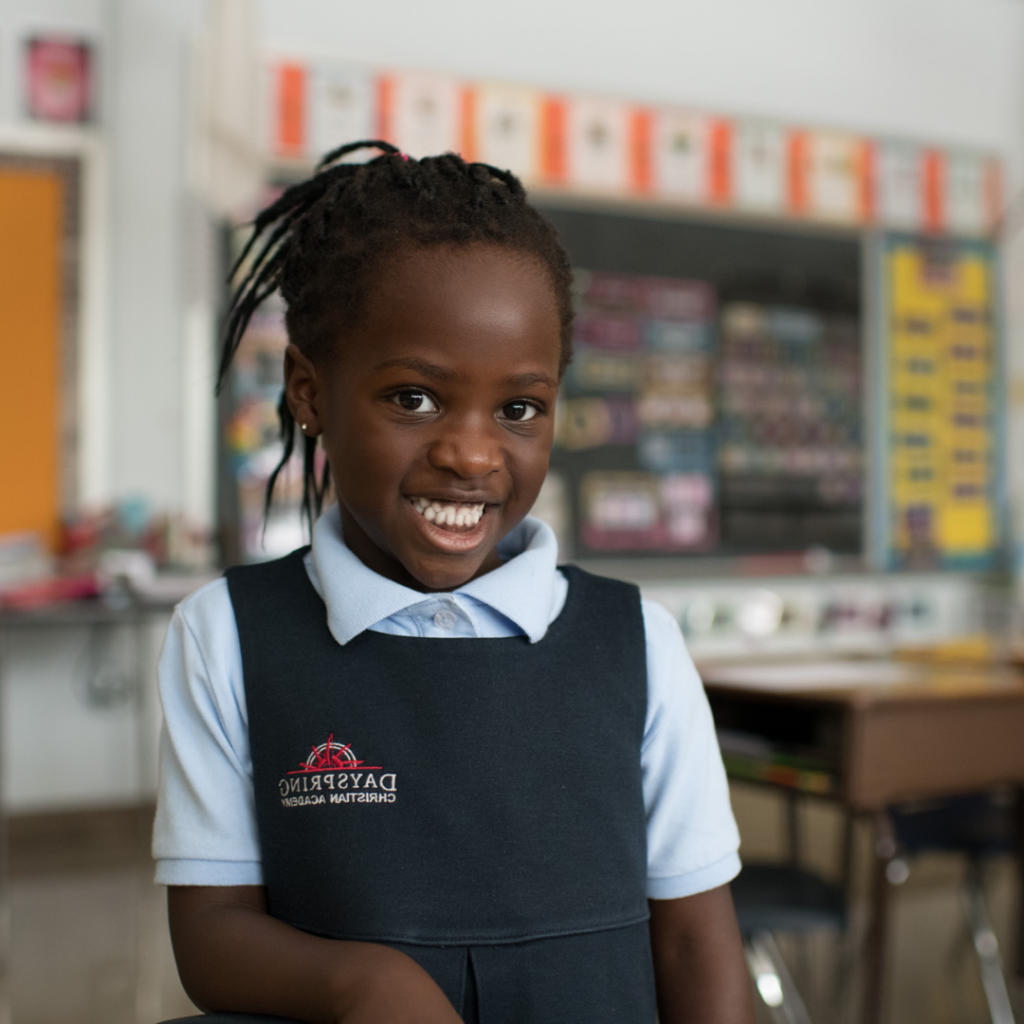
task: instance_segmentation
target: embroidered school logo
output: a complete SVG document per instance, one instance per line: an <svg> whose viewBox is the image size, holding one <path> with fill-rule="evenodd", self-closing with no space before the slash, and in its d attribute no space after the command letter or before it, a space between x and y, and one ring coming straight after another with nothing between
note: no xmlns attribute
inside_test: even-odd
<svg viewBox="0 0 1024 1024"><path fill-rule="evenodd" d="M395 773L384 772L383 766L366 764L355 755L351 744L337 742L332 732L325 743L311 746L311 753L293 769L287 771L278 784L282 807L291 807L357 803L394 803L396 799L397 777Z"/></svg>
<svg viewBox="0 0 1024 1024"><path fill-rule="evenodd" d="M357 759L352 750L351 744L343 744L335 741L332 733L326 743L311 747L312 751L305 761L300 763L300 768L287 774L293 774L334 769L343 770L358 768L363 765L363 761ZM368 766L366 770L381 770L381 766Z"/></svg>

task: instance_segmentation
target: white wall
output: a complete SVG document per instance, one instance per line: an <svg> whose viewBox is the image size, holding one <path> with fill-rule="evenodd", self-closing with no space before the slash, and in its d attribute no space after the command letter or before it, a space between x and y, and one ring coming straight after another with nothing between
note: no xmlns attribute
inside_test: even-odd
<svg viewBox="0 0 1024 1024"><path fill-rule="evenodd" d="M183 359L185 330L183 319L186 199L184 189L184 147L190 35L201 26L202 0L108 0L107 62L111 87L107 92L107 128L110 152L111 350L111 452L109 490L116 497L141 492L159 509L180 510L184 488L185 450Z"/></svg>

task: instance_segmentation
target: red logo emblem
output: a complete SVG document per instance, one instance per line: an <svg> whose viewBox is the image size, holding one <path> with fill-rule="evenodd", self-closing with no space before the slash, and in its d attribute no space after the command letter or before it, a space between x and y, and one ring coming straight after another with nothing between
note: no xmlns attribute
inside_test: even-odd
<svg viewBox="0 0 1024 1024"><path fill-rule="evenodd" d="M326 743L312 746L310 754L304 762L300 762L300 767L288 772L289 775L338 770L351 770L360 768L364 770L381 770L382 766L365 765L363 761L357 758L350 744L344 744L334 740L333 732Z"/></svg>

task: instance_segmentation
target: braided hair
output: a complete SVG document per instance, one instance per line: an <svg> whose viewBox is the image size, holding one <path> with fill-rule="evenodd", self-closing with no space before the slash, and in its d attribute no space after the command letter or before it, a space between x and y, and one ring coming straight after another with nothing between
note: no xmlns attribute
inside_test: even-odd
<svg viewBox="0 0 1024 1024"><path fill-rule="evenodd" d="M311 178L291 186L255 218L252 233L231 271L230 279L247 267L234 289L224 328L217 389L219 393L252 315L278 289L286 304L285 320L289 341L314 362L326 362L363 313L374 276L403 249L491 243L515 250L538 260L550 276L559 313L561 344L558 376L563 375L572 354L572 274L569 260L552 226L527 202L524 187L512 173L483 163L468 163L454 153L416 160L385 141L371 140L346 144L324 155ZM302 510L309 526L320 513L330 481L327 463L316 473L316 438L304 436ZM296 425L283 391L277 407L284 453L268 480L264 512L269 512L274 486L294 451ZM378 150L380 154L364 163L341 162L344 157L363 149Z"/></svg>

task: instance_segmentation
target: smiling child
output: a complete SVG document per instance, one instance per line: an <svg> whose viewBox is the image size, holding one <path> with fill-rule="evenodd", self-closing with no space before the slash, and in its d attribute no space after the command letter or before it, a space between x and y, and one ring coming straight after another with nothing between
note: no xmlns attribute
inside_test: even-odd
<svg viewBox="0 0 1024 1024"><path fill-rule="evenodd" d="M262 244L235 296L222 365L222 377L258 302L280 287L288 309L282 428L287 460L297 437L304 446L307 509L320 514L329 478L316 476L314 453L322 445L336 502L317 518L311 546L278 561L234 569L178 606L159 666L165 718L160 799L154 841L158 881L168 884L172 936L182 981L193 1000L207 1011L273 1015L316 1024L654 1024L750 1024L750 985L727 883L739 869L738 840L707 702L674 620L630 585L559 566L552 530L528 516L549 467L557 389L572 353L571 271L556 237L511 174L450 155L416 161L376 141L343 147L257 218L251 246ZM381 152L363 165L337 161L364 146Z"/></svg>

